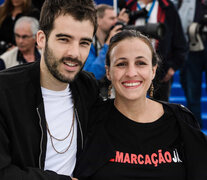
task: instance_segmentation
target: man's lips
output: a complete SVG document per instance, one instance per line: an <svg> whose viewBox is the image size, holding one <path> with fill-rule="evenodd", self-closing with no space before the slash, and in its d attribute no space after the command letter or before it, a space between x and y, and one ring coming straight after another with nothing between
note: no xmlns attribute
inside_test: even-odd
<svg viewBox="0 0 207 180"><path fill-rule="evenodd" d="M72 67L78 66L78 63L70 62L64 62L65 65Z"/></svg>
<svg viewBox="0 0 207 180"><path fill-rule="evenodd" d="M63 63L65 67L66 70L71 72L76 71L77 71L78 66L79 68L79 63L71 61L63 61Z"/></svg>
<svg viewBox="0 0 207 180"><path fill-rule="evenodd" d="M77 66L82 66L82 61L78 59L74 58L67 57L63 58L60 60L65 64L72 67Z"/></svg>

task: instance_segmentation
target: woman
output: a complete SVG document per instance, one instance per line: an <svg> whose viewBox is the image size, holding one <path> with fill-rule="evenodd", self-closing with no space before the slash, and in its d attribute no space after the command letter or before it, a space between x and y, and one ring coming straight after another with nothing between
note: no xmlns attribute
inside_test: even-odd
<svg viewBox="0 0 207 180"><path fill-rule="evenodd" d="M112 180L117 179L121 180L148 179L153 180L157 179L162 180L185 180L195 180L197 179L202 180L207 179L207 141L204 134L200 131L197 122L192 114L187 109L182 106L163 102L159 102L147 97L148 88L152 87L153 78L155 77L159 59L148 38L138 32L125 30L112 37L106 59L106 69L107 77L111 82L115 91L115 98L104 102L96 106L91 114L91 118L95 121L82 156L77 163L77 167L75 173L79 179L104 180Z"/></svg>
<svg viewBox="0 0 207 180"><path fill-rule="evenodd" d="M5 0L5 1L0 7L0 41L2 45L0 50L0 54L1 54L7 50L10 47L14 45L15 45L14 34L14 25L17 19L22 16L24 15L26 16L30 16L34 17L39 20L39 13L40 13L38 9L33 7L31 3L31 0Z"/></svg>

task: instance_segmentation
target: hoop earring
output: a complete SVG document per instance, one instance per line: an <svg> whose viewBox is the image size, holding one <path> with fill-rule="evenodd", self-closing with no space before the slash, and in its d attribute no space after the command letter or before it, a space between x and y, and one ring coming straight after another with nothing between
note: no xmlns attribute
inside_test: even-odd
<svg viewBox="0 0 207 180"><path fill-rule="evenodd" d="M154 88L153 83L151 83L150 90L149 94L150 98L153 98Z"/></svg>

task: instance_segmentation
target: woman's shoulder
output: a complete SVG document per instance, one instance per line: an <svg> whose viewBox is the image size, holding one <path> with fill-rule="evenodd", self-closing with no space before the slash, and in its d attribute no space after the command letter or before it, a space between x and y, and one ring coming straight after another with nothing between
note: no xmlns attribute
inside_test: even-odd
<svg viewBox="0 0 207 180"><path fill-rule="evenodd" d="M111 111L112 107L113 109L114 104L114 100L113 99L109 99L104 101L102 100L103 101L99 101L95 104L93 106L91 109L90 113L89 114L90 118L95 119L100 122L101 120L101 122L106 120Z"/></svg>
<svg viewBox="0 0 207 180"><path fill-rule="evenodd" d="M100 112L102 112L106 114L110 109L111 111L111 109L114 105L114 99L108 99L106 100L102 100L97 103L93 106L93 111L94 111L98 114Z"/></svg>
<svg viewBox="0 0 207 180"><path fill-rule="evenodd" d="M168 109L174 113L178 120L182 120L186 122L188 124L196 128L199 128L200 129L199 123L198 122L193 114L188 108L181 104L166 102L162 101L158 101L161 103L165 106L169 108Z"/></svg>

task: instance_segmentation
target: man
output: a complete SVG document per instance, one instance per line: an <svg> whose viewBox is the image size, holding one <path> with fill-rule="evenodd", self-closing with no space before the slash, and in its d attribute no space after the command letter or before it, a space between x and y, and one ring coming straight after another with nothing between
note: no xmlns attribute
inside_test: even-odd
<svg viewBox="0 0 207 180"><path fill-rule="evenodd" d="M189 50L186 63L180 73L181 77L180 79L186 98L187 102L187 106L193 113L197 119L202 128L201 108L202 82L203 72L205 72L205 78L207 75L207 41L205 33L206 24L207 6L207 1L203 0L184 0L178 3L182 6L180 6L179 11L183 27L184 32L186 33L186 37L189 43ZM207 82L207 78L206 78L206 82Z"/></svg>
<svg viewBox="0 0 207 180"><path fill-rule="evenodd" d="M14 27L14 31L15 39L17 47L14 48L6 52L0 56L0 58L3 62L6 69L7 68L17 65L29 62L33 62L36 60L40 60L40 53L36 47L36 34L39 28L39 23L36 19L32 17L28 17L24 16L17 20ZM1 70L4 67L0 67Z"/></svg>
<svg viewBox="0 0 207 180"><path fill-rule="evenodd" d="M182 27L180 19L178 13L175 8L171 1L167 0L139 0L138 2L135 0L128 0L126 5L130 6L132 11L139 11L145 9L148 11L145 17L137 18L135 22L136 26L144 25L148 23L163 23L165 28L165 34L162 39L154 40L154 44L158 53L161 57L162 63L156 75L154 86L154 98L158 100L168 101L170 94L172 80L175 71L181 68L185 60L187 51L187 46Z"/></svg>
<svg viewBox="0 0 207 180"><path fill-rule="evenodd" d="M11 68L0 72L0 162L0 180L16 179L29 180L70 180L72 176L76 161L80 154L84 145L89 121L87 117L90 107L94 104L98 97L98 90L95 79L88 73L81 70L89 52L93 36L96 30L96 12L93 0L46 0L42 8L40 20L40 30L37 34L37 42L42 51L41 60L33 63L29 63Z"/></svg>
<svg viewBox="0 0 207 180"><path fill-rule="evenodd" d="M87 71L92 72L98 80L102 79L105 75L105 60L106 54L111 37L120 31L122 27L122 25L118 25L113 28L112 28L116 23L119 19L119 21L127 22L128 20L128 16L125 12L124 8L119 14L118 19L116 15L113 7L109 5L105 4L100 4L96 7L97 11L97 21L98 25L96 34L93 40L93 44L92 44L89 55L83 69Z"/></svg>

